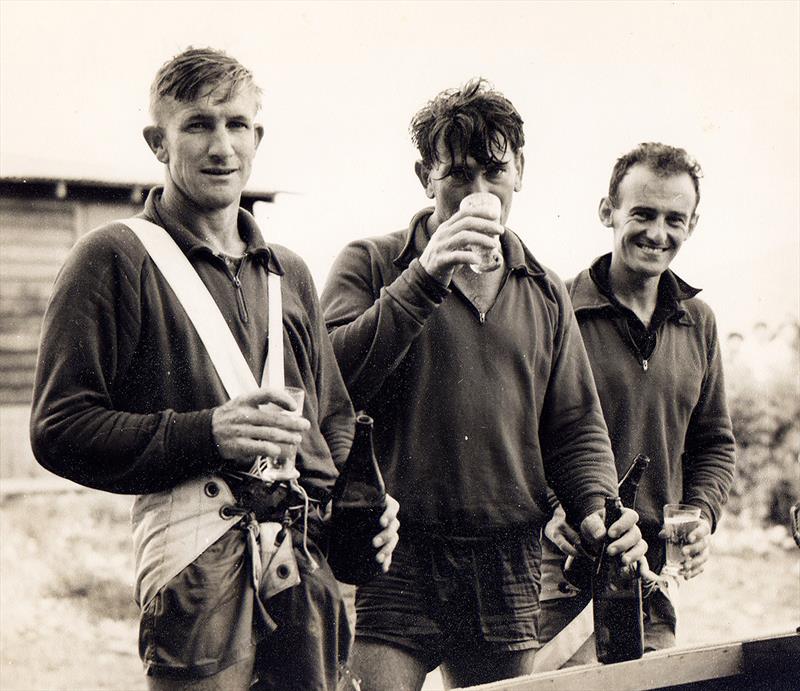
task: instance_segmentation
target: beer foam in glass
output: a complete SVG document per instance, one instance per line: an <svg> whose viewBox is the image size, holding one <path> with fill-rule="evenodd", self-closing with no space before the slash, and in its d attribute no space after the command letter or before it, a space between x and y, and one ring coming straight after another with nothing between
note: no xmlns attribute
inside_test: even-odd
<svg viewBox="0 0 800 691"><path fill-rule="evenodd" d="M478 215L482 218L486 218L499 223L501 216L501 201L496 195L486 192L481 192L468 195L461 200L459 209L473 215ZM502 259L499 236L491 236L495 244L490 250L482 247L470 247L481 256L481 264L471 264L470 268L476 273L482 273L496 270L500 266Z"/></svg>

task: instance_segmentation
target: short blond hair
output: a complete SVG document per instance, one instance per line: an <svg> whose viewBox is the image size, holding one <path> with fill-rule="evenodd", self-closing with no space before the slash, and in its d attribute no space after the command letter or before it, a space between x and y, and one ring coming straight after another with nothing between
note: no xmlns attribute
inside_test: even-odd
<svg viewBox="0 0 800 691"><path fill-rule="evenodd" d="M255 82L252 73L239 62L222 51L210 48L189 48L164 63L155 76L150 89L150 112L154 121L158 120L159 104L166 98L171 98L179 102L188 103L209 95L224 85L221 102L229 101L242 87L251 89L257 100L257 108L260 108L262 91Z"/></svg>

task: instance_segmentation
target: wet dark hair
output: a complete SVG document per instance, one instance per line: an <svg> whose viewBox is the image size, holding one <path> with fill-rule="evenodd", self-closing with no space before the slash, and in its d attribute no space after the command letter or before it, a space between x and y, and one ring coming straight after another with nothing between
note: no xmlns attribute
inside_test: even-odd
<svg viewBox="0 0 800 691"><path fill-rule="evenodd" d="M440 161L438 147L439 141L443 143L450 156L450 165L443 177L449 176L453 166L464 161L469 154L483 167L499 164L508 147L516 154L524 147L523 120L511 102L481 77L471 80L459 89L446 90L440 93L415 115L410 124L411 137L420 154L423 164L429 168ZM496 155L502 151L501 158Z"/></svg>
<svg viewBox="0 0 800 691"><path fill-rule="evenodd" d="M642 164L662 178L687 172L693 183L696 195L695 210L699 204L700 198L699 180L702 176L702 169L695 159L683 149L659 143L648 142L639 144L636 148L618 158L613 169L609 185L608 198L614 207L618 208L619 201L618 192L622 180L632 166Z"/></svg>
<svg viewBox="0 0 800 691"><path fill-rule="evenodd" d="M261 89L255 84L252 73L239 62L222 51L210 48L189 48L164 63L157 73L152 83L150 93L150 113L157 120L158 103L165 98L172 98L182 103L192 102L200 98L207 96L221 86L225 87L219 102L229 101L241 87L251 88L260 105Z"/></svg>

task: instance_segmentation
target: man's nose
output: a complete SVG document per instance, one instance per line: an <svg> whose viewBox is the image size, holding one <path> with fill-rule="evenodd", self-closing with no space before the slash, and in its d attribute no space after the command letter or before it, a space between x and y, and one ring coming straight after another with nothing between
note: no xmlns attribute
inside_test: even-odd
<svg viewBox="0 0 800 691"><path fill-rule="evenodd" d="M225 127L218 127L214 129L209 147L209 155L224 158L231 156L234 153L229 132Z"/></svg>
<svg viewBox="0 0 800 691"><path fill-rule="evenodd" d="M659 216L654 219L648 226L647 235L649 239L655 243L664 244L667 240L667 236L665 220L663 217Z"/></svg>
<svg viewBox="0 0 800 691"><path fill-rule="evenodd" d="M475 175L473 179L470 191L472 193L490 192L490 184L482 173L481 174Z"/></svg>

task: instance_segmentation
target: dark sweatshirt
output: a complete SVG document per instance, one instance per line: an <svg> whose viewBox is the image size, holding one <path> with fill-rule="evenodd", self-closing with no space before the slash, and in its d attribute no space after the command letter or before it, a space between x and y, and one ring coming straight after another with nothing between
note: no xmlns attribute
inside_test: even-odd
<svg viewBox="0 0 800 691"><path fill-rule="evenodd" d="M32 447L37 460L49 470L89 487L120 493L143 494L165 490L191 477L218 469L222 463L211 433L212 409L228 400L226 392L190 320L140 242L127 227L114 222L87 234L74 247L59 274L45 315L34 390L31 424ZM297 454L302 483L313 496L322 497L330 490L349 449L353 431L353 412L323 323L312 278L302 259L284 247L265 244L253 217L240 209L238 230L248 247L238 271L176 219L167 216L160 202L160 188L150 192L142 217L164 227L186 254L218 304L256 378L260 382L267 346L267 273L282 274L284 359L286 383L306 389L305 415L312 423Z"/></svg>
<svg viewBox="0 0 800 691"><path fill-rule="evenodd" d="M482 535L488 530L519 525L540 526L548 513L547 484L551 483L575 524L603 505L603 494L614 492L616 476L607 433L583 344L563 282L534 259L516 235L507 230L502 241L508 275L491 310L481 316L457 288L445 288L426 273L418 259L428 241L423 227L431 209L416 214L407 230L355 242L346 247L333 265L321 299L337 358L356 408L364 408L375 418L375 444L388 491L400 501L403 526L419 524L427 530L453 535Z"/></svg>
<svg viewBox="0 0 800 691"><path fill-rule="evenodd" d="M611 256L605 255L571 281L570 293L591 364L620 475L638 452L652 458L638 491L636 505L643 534L649 545L648 560L654 569L663 564L663 540L657 538L661 526L663 504L680 502L698 506L715 529L734 478L735 444L727 408L719 344L714 316L710 308L695 296L698 292L669 270L662 275L660 286L660 311L666 316L653 326L653 346L643 367L643 356L625 327L632 314L610 297L604 282Z"/></svg>

